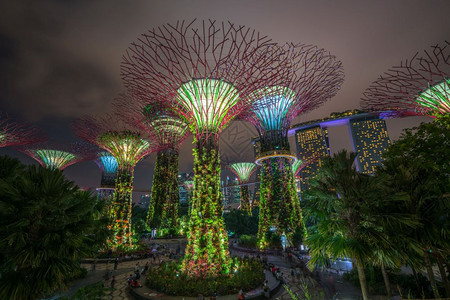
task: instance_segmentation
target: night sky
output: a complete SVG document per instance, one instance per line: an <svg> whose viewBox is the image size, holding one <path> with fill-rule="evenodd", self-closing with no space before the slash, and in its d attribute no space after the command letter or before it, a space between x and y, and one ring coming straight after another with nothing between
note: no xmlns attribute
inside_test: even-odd
<svg viewBox="0 0 450 300"><path fill-rule="evenodd" d="M290 42L316 45L329 51L342 61L345 72L345 81L340 92L321 107L296 119L294 123L325 117L333 112L359 108L359 101L366 87L388 68L430 46L450 39L450 1L397 0L373 1L247 1L187 1L31 1L9 0L0 3L0 111L20 119L33 123L46 130L51 140L70 142L76 139L69 126L74 119L88 113L100 113L111 110L110 105L116 94L124 90L119 75L120 58L129 44L148 29L183 19L214 19L248 26L280 43ZM221 148L224 159L230 161L253 160L253 150L249 139L257 134L250 123L233 122L223 134ZM100 171L93 162L84 162L69 167L64 171L68 178L85 188L97 186L100 182ZM135 174L135 190L150 190L155 158L154 154L138 164ZM333 152L350 147L347 127L330 128L330 143ZM426 118L407 118L387 121L388 129L391 139L397 139L402 128L415 126ZM180 151L180 172L192 171L192 138L188 138ZM12 149L0 149L0 153L18 157L25 163L35 163L32 159ZM291 150L296 150L292 142ZM232 174L225 170L224 175Z"/></svg>

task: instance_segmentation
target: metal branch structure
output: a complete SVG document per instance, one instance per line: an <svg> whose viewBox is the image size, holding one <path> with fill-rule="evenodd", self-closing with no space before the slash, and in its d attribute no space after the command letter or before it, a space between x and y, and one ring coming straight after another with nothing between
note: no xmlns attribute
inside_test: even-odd
<svg viewBox="0 0 450 300"><path fill-rule="evenodd" d="M82 143L75 143L68 147L64 145L55 143L51 143L49 144L36 144L28 146L23 146L16 148L20 151L35 159L42 167L50 169L56 169L63 170L69 166L82 161L91 159L93 155L91 148Z"/></svg>
<svg viewBox="0 0 450 300"><path fill-rule="evenodd" d="M258 238L260 239L260 247L264 249L268 244L266 238L270 229L281 235L285 234L289 239L295 230L303 228L302 216L298 197L295 187L291 164L296 161L296 156L291 153L287 133L293 119L301 113L305 113L318 107L335 95L339 91L344 79L343 69L341 62L328 52L315 46L298 44L287 44L277 48L271 49L281 57L280 62L287 60L291 62L290 66L280 65L273 65L273 71L282 68L282 72L278 72L279 77L278 84L272 83L260 89L255 89L249 96L253 101L253 106L246 112L242 114L240 118L251 122L258 131L261 148L260 154L256 158L256 163L262 166L260 192L260 208Z"/></svg>
<svg viewBox="0 0 450 300"><path fill-rule="evenodd" d="M194 136L194 186L187 245L181 269L190 277L215 276L230 272L231 260L229 255L227 235L225 231L221 205L219 139L221 132L232 119L249 107L251 102L248 96L253 90L262 88L278 78L276 73L270 71L270 67L280 58L275 54L262 50L274 45L271 41L254 30L241 26L213 21L195 21L190 22L180 21L149 30L130 46L124 56L121 68L124 83L130 93L151 103L157 102L173 111L188 124Z"/></svg>
<svg viewBox="0 0 450 300"><path fill-rule="evenodd" d="M249 178L257 168L256 164L252 162L241 162L239 163L234 163L228 166L229 168L238 178L240 186L240 210L246 211L248 215L252 215L252 204L250 198L248 185L244 185L249 182Z"/></svg>
<svg viewBox="0 0 450 300"><path fill-rule="evenodd" d="M4 114L0 114L0 147L16 146L20 146L37 143L44 142L46 139L44 133L38 128L28 124L17 121L11 118Z"/></svg>
<svg viewBox="0 0 450 300"><path fill-rule="evenodd" d="M75 121L73 125L73 129L79 137L88 141L109 152L117 160L117 175L113 200L112 222L111 227L115 235L110 242L111 246L115 248L124 248L129 249L133 247L132 242L131 220L132 206L133 177L135 165L144 157L157 150L156 146L152 141L147 139L146 134L137 128L133 128L120 121L112 115L107 115L100 117L86 116Z"/></svg>
<svg viewBox="0 0 450 300"><path fill-rule="evenodd" d="M151 191L151 201L147 215L147 224L152 228L159 228L158 232L163 232L176 230L178 223L178 209L179 201L178 174L179 148L184 141L189 135L188 125L170 110L158 103L149 103L141 98L133 97L128 94L121 94L114 102L116 113L119 116L126 122L138 127L147 132L154 140L157 144L159 149L157 155Z"/></svg>
<svg viewBox="0 0 450 300"><path fill-rule="evenodd" d="M391 115L423 115L433 117L438 117L450 113L450 44L447 40L443 45L436 45L420 53L416 53L412 58L401 62L399 66L395 66L391 68L382 75L367 88L361 101L361 106L366 109L392 112Z"/></svg>

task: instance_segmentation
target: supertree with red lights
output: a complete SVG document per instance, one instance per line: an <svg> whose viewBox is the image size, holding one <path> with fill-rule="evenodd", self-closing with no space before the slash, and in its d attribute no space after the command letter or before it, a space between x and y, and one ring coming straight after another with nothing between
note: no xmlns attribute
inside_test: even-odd
<svg viewBox="0 0 450 300"><path fill-rule="evenodd" d="M148 133L156 143L158 148L160 149L157 153L155 168L151 191L151 202L149 206L147 217L147 223L151 228L158 227L158 234L171 233L175 230L178 224L178 208L179 202L178 173L179 149L181 145L190 133L187 124L171 111L160 104L155 102L149 104L145 99L134 97L128 94L121 94L114 102L117 115L121 117L124 121L140 128Z"/></svg>
<svg viewBox="0 0 450 300"><path fill-rule="evenodd" d="M221 132L233 118L249 107L251 103L248 96L250 92L268 85L272 80L276 79L276 75L268 70L279 57L264 50L273 45L270 40L251 29L229 23L220 23L212 20L199 22L195 20L191 22L181 21L149 30L130 46L123 58L121 69L124 82L130 93L137 97L147 99L149 103L158 102L167 107L186 122L194 136L194 187L189 225L188 242L182 267L183 272L192 277L213 276L230 272L231 261L228 250L228 241L222 216L222 199L220 183L220 172L219 139Z"/></svg>
<svg viewBox="0 0 450 300"><path fill-rule="evenodd" d="M56 143L49 143L45 144L35 144L28 146L21 146L16 148L31 157L40 163L45 168L63 170L69 166L82 161L92 159L95 154L92 147L85 143L74 143L68 146L64 144Z"/></svg>
<svg viewBox="0 0 450 300"><path fill-rule="evenodd" d="M274 66L274 71L278 68L283 68L283 72L279 73L280 79L278 84L271 83L259 89L255 89L249 96L254 102L253 106L239 117L253 123L259 133L260 152L256 159L256 163L261 165L260 206L258 236L261 248L268 246L267 235L271 230L280 235L286 235L289 239L295 230L303 230L302 214L291 168L292 163L296 160L296 156L291 153L287 133L293 119L300 114L313 110L335 95L342 85L344 76L341 62L326 51L313 46L287 44L273 51L293 63L288 67L284 66Z"/></svg>
<svg viewBox="0 0 450 300"><path fill-rule="evenodd" d="M382 75L367 88L361 101L361 106L366 109L378 111L387 111L391 116L418 115L423 115L433 117L438 117L444 115L449 114L450 110L450 43L446 41L443 45L436 45L420 53L416 53L411 59L403 61L397 66L392 67Z"/></svg>
<svg viewBox="0 0 450 300"><path fill-rule="evenodd" d="M140 129L131 127L124 123L119 121L115 116L109 115L103 116L86 116L78 119L73 123L73 128L79 137L88 141L109 152L117 160L117 174L111 214L112 220L111 228L114 232L114 236L110 243L113 248L124 248L128 249L133 247L132 240L131 220L132 206L133 176L136 164L143 158L149 154L157 150L156 146Z"/></svg>
<svg viewBox="0 0 450 300"><path fill-rule="evenodd" d="M21 146L45 141L46 139L43 131L31 125L17 121L11 118L4 114L0 114L0 147L17 146Z"/></svg>
<svg viewBox="0 0 450 300"><path fill-rule="evenodd" d="M253 173L257 168L256 164L252 162L242 162L238 163L233 163L229 165L229 169L237 176L240 186L240 210L246 211L248 215L252 215L252 204L250 200L249 189L247 184L248 184L250 178Z"/></svg>

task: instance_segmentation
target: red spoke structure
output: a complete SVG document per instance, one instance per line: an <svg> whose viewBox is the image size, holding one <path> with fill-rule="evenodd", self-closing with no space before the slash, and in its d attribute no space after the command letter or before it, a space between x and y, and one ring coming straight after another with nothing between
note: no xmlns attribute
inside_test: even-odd
<svg viewBox="0 0 450 300"><path fill-rule="evenodd" d="M171 111L158 103L149 103L144 99L137 98L127 94L121 94L114 103L117 115L121 117L124 121L147 132L157 144L158 148L154 174L151 191L151 202L149 206L147 217L147 224L152 228L159 227L158 235L165 235L177 230L178 224L178 209L179 201L178 174L179 148L184 141L189 135L188 125L175 114Z"/></svg>
<svg viewBox="0 0 450 300"><path fill-rule="evenodd" d="M194 21L190 22L180 21L149 30L130 46L124 56L121 69L124 82L130 93L151 103L158 102L167 107L186 122L194 136L194 186L189 225L188 242L182 268L187 275L192 277L213 276L230 272L231 261L228 250L228 241L222 216L220 177L219 137L221 132L231 120L246 109L251 104L248 96L251 91L264 87L277 78L275 73L270 71L270 67L280 57L263 50L273 45L271 41L254 30L241 26L213 21Z"/></svg>
<svg viewBox="0 0 450 300"><path fill-rule="evenodd" d="M248 215L252 215L252 205L250 199L249 190L248 185L245 184L249 182L250 177L257 168L256 164L252 162L241 162L239 163L233 163L228 167L238 178L240 186L240 210L246 211Z"/></svg>
<svg viewBox="0 0 450 300"><path fill-rule="evenodd" d="M0 147L17 146L21 146L35 143L44 142L46 139L44 133L38 128L28 124L20 122L10 118L6 115L0 113Z"/></svg>
<svg viewBox="0 0 450 300"><path fill-rule="evenodd" d="M419 54L418 52L410 59L401 62L399 66L395 66L391 68L382 75L367 88L361 101L361 106L365 109L377 111L386 111L391 116L423 115L432 117L436 117L450 113L450 43L446 41L443 45L432 46L430 50L425 50Z"/></svg>
<svg viewBox="0 0 450 300"><path fill-rule="evenodd" d="M124 248L129 249L133 247L132 240L131 222L132 202L133 178L134 169L137 163L143 158L149 154L157 150L156 146L140 129L130 127L111 115L107 115L100 117L86 116L75 121L73 127L76 133L79 137L88 141L107 151L113 155L117 162L117 174L111 214L112 220L111 227L114 233L114 238L110 242L113 248Z"/></svg>
<svg viewBox="0 0 450 300"><path fill-rule="evenodd" d="M266 238L269 231L274 231L280 235L285 234L289 239L295 230L303 230L304 226L298 196L296 192L291 166L296 160L296 156L291 153L287 133L293 119L301 113L310 111L318 107L335 95L341 87L344 78L342 64L331 54L314 46L298 44L287 44L282 47L275 47L271 50L283 57L280 61L287 60L291 62L291 66L279 65L273 65L273 71L282 68L283 72L278 72L280 77L278 85L273 83L260 89L255 89L249 96L253 101L253 106L239 117L253 123L258 132L261 146L261 150L255 162L262 166L260 190L260 209L258 234L261 249L268 245Z"/></svg>
<svg viewBox="0 0 450 300"><path fill-rule="evenodd" d="M48 144L37 144L16 148L20 151L28 155L40 163L43 168L64 170L67 167L79 162L92 159L95 155L94 148L85 143L75 143L70 146L54 143Z"/></svg>

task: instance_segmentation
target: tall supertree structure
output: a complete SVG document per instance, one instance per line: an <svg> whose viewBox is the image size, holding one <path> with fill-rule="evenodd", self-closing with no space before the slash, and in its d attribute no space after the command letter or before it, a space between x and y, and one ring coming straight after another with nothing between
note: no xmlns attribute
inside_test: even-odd
<svg viewBox="0 0 450 300"><path fill-rule="evenodd" d="M157 149L151 140L146 139L146 135L139 129L130 127L111 115L107 115L98 117L88 116L78 119L74 122L73 127L78 136L88 141L109 152L117 161L118 166L112 208L112 222L111 227L114 233L114 237L111 241L112 248L132 248L131 214L132 210L133 175L136 164L143 158Z"/></svg>
<svg viewBox="0 0 450 300"><path fill-rule="evenodd" d="M114 190L117 173L118 167L117 161L114 156L112 156L109 152L105 151L101 151L97 153L97 156L94 161L102 172L102 174L100 186L97 190L99 197L103 198L112 196Z"/></svg>
<svg viewBox="0 0 450 300"><path fill-rule="evenodd" d="M137 126L148 133L156 143L159 149L157 155L154 174L151 191L151 202L149 206L147 217L147 224L152 228L156 227L161 228L176 228L178 221L179 189L178 188L178 174L179 148L190 133L188 129L188 125L170 110L166 108L159 103L149 103L144 99L125 94L121 94L114 103L117 114L122 117L125 122L130 122L132 125Z"/></svg>
<svg viewBox="0 0 450 300"><path fill-rule="evenodd" d="M21 146L36 143L42 142L46 140L45 136L41 130L31 125L17 121L11 118L4 114L0 114L0 147L17 146Z"/></svg>
<svg viewBox="0 0 450 300"><path fill-rule="evenodd" d="M361 101L361 106L366 109L381 111L387 111L394 115L402 116L407 115L424 115L432 117L437 117L450 113L450 43L446 41L443 45L437 45L428 50L418 53L408 60L402 61L399 66L395 66L391 68L382 75L367 88Z"/></svg>
<svg viewBox="0 0 450 300"><path fill-rule="evenodd" d="M102 175L100 187L103 188L115 188L115 182L118 168L118 164L116 158L107 151L102 151L97 154L97 156L94 161L100 169L102 171Z"/></svg>
<svg viewBox="0 0 450 300"><path fill-rule="evenodd" d="M238 178L240 186L240 210L246 211L250 215L252 215L252 204L250 200L249 190L248 185L246 185L249 181L250 177L257 168L257 164L250 162L241 162L239 163L234 163L230 165L229 164L229 168Z"/></svg>
<svg viewBox="0 0 450 300"><path fill-rule="evenodd" d="M194 188L189 225L188 240L182 270L190 277L209 276L216 276L230 271L230 258L228 250L228 241L222 216L220 177L221 168L218 143L221 132L233 118L247 108L250 103L248 95L252 90L265 87L275 76L266 70L279 57L262 50L274 44L255 31L242 26L236 26L230 23L219 23L211 20L201 22L195 21L189 22L181 21L150 30L130 46L123 58L122 69L122 77L129 92L139 97L147 98L149 102L160 102L185 120L194 136Z"/></svg>
<svg viewBox="0 0 450 300"><path fill-rule="evenodd" d="M296 160L296 156L291 154L287 133L293 119L298 115L316 108L336 94L343 82L343 71L341 62L324 50L313 46L287 44L277 50L281 56L293 63L289 68L283 66L284 72L279 73L280 79L279 84L271 84L256 90L249 96L254 100L254 106L240 117L254 124L259 134L260 146L260 152L255 161L261 166L260 207L258 236L262 248L267 246L266 235L270 230L274 230L280 235L284 234L289 238L294 231L303 227L302 216L291 167L292 163ZM274 66L275 70L281 66Z"/></svg>
<svg viewBox="0 0 450 300"><path fill-rule="evenodd" d="M40 163L44 168L63 170L69 166L82 161L92 159L94 153L90 150L93 148L81 143L75 143L68 147L61 144L51 143L49 144L35 144L30 146L18 147L17 149L28 155Z"/></svg>

